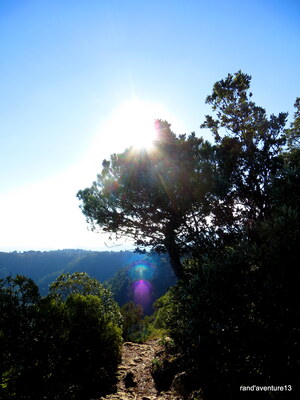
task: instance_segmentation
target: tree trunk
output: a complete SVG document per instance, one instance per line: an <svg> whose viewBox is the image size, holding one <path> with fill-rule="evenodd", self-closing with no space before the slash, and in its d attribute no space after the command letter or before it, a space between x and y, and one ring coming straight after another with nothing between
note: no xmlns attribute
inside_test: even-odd
<svg viewBox="0 0 300 400"><path fill-rule="evenodd" d="M173 248L173 246L169 247L166 246L168 254L169 254L170 262L172 268L177 278L180 280L184 278L183 266L182 265L177 247L176 244Z"/></svg>
<svg viewBox="0 0 300 400"><path fill-rule="evenodd" d="M164 244L169 256L171 266L177 278L180 280L184 278L184 274L183 267L181 262L179 248L176 242L176 228L178 228L178 218L172 210L170 213L170 219L166 225L165 233L165 237Z"/></svg>

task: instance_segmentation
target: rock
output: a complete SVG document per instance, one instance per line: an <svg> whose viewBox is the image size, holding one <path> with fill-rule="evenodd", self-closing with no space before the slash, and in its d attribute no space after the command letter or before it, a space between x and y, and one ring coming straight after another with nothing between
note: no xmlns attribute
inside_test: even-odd
<svg viewBox="0 0 300 400"><path fill-rule="evenodd" d="M132 342L126 342L122 345L126 347L131 347L136 348L134 347L139 348L140 346L140 344Z"/></svg>

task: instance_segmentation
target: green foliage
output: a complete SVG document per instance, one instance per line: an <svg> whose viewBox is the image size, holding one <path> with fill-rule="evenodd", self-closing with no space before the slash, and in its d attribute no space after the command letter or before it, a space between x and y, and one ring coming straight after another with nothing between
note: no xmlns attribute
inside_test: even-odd
<svg viewBox="0 0 300 400"><path fill-rule="evenodd" d="M59 294L64 293L62 285L67 282L63 278L58 280L59 284L54 286L57 296L52 295L42 298L38 296L34 282L23 277L11 278L1 282L0 300L2 314L0 330L1 358L0 368L1 378L0 394L3 399L18 399L22 400L41 399L66 399L75 400L88 399L106 393L114 382L114 377L120 357L121 329L117 322L120 317L113 314L117 307L107 292L86 276L75 275L82 280L85 287L76 286L76 290L72 291L72 285L66 285L70 292L63 302ZM87 294L90 289L96 294ZM78 293L81 289L85 294ZM69 282L76 276L71 276Z"/></svg>
<svg viewBox="0 0 300 400"><path fill-rule="evenodd" d="M158 299L157 299L153 305L153 306L155 310L154 316L153 327L159 329L167 329L167 320L168 314L171 308L170 297L170 295L168 291L167 293L162 296Z"/></svg>
<svg viewBox="0 0 300 400"><path fill-rule="evenodd" d="M28 305L33 304L40 298L39 291L37 286L32 279L26 277L21 275L16 275L15 279L10 276L4 279L0 279L0 287L2 295L8 300L12 301L13 300L16 306L23 307Z"/></svg>
<svg viewBox="0 0 300 400"><path fill-rule="evenodd" d="M72 274L68 273L60 275L50 286L49 291L49 295L61 300L66 300L70 295L79 294L84 296L91 295L99 297L101 299L102 313L108 315L111 320L120 325L122 321L119 308L114 300L110 291L101 284L94 278L89 277L85 272L75 272Z"/></svg>
<svg viewBox="0 0 300 400"><path fill-rule="evenodd" d="M39 300L39 295L38 288L31 279L19 275L14 278L10 276L0 280L0 346L1 350L0 357L0 374L1 378L0 391L0 397L6 399L12 399L17 398L16 394L18 390L17 386L10 384L13 382L22 385L24 374L30 373L32 342L32 321L35 315L35 306Z"/></svg>
<svg viewBox="0 0 300 400"><path fill-rule="evenodd" d="M145 330L143 318L143 309L141 305L135 305L132 301L125 304L121 307L121 312L123 319L123 337L124 341L131 341L136 342L143 341L145 333Z"/></svg>
<svg viewBox="0 0 300 400"><path fill-rule="evenodd" d="M131 299L131 286L132 282L128 275L128 269L129 268L125 267L120 270L108 281L105 284L113 294L114 298L120 306L121 306L130 301Z"/></svg>
<svg viewBox="0 0 300 400"><path fill-rule="evenodd" d="M170 296L168 292L162 296L154 302L153 306L155 311L153 315L149 319L147 322L148 338L150 339L157 338L161 338L163 341L165 337L169 335L169 328L167 322L169 314L172 308L170 301ZM162 344L166 345L167 341Z"/></svg>
<svg viewBox="0 0 300 400"><path fill-rule="evenodd" d="M75 294L68 297L65 304L66 330L67 337L66 344L67 344L65 357L68 360L64 367L63 382L69 382L70 387L76 388L76 397L80 398L85 397L98 395L99 393L109 389L114 380L114 376L120 357L121 329L111 320L110 316L103 312L103 304L99 297L92 295L85 295Z"/></svg>
<svg viewBox="0 0 300 400"><path fill-rule="evenodd" d="M144 320L145 325L147 334L146 339L161 339L161 344L166 347L168 342L164 339L169 336L170 332L167 323L168 315L171 309L170 298L169 294L167 292L153 303L154 312L151 316L146 316Z"/></svg>
<svg viewBox="0 0 300 400"><path fill-rule="evenodd" d="M121 312L123 319L123 338L125 341L142 342L151 339L156 339L160 338L162 339L167 336L169 332L166 324L166 320L168 313L170 310L170 305L166 305L169 300L169 295L163 296L155 302L155 306L156 310L153 315L144 317L143 313L143 309L141 305L135 305L132 301L125 304L121 307Z"/></svg>
<svg viewBox="0 0 300 400"><path fill-rule="evenodd" d="M298 97L295 102L294 105L296 109L295 113L294 114L294 119L291 124L289 129L286 130L289 148L294 149L292 148L297 147L299 150L300 140L300 97Z"/></svg>

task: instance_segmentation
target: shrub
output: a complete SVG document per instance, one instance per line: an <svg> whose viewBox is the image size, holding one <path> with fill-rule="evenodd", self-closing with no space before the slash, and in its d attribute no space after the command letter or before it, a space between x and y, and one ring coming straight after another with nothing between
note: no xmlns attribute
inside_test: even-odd
<svg viewBox="0 0 300 400"><path fill-rule="evenodd" d="M271 385L275 382L291 382L295 391L298 384L299 368L299 310L296 306L299 302L299 292L296 287L297 273L295 259L291 252L280 255L278 248L264 257L257 258L256 250L249 245L236 250L229 249L227 255L204 263L192 261L189 266L189 279L179 282L170 292L172 307L168 320L171 333L179 352L184 356L185 368L194 379L196 389L197 384L203 389L207 400L223 396L229 399L240 398L239 385ZM279 393L264 393L265 398L278 399ZM289 239L289 247L294 244Z"/></svg>
<svg viewBox="0 0 300 400"><path fill-rule="evenodd" d="M50 296L41 299L36 295L33 282L29 281L30 285L24 286L27 291L20 294L19 286L5 285L0 286L2 318L0 329L0 339L2 347L1 362L1 383L0 390L1 398L8 400L83 400L102 395L109 391L114 382L117 365L120 360L121 328L116 322L117 315L112 318L111 309L117 309L117 305L110 301L109 294L105 292L105 297L99 295L72 293L67 296L64 301L60 297Z"/></svg>

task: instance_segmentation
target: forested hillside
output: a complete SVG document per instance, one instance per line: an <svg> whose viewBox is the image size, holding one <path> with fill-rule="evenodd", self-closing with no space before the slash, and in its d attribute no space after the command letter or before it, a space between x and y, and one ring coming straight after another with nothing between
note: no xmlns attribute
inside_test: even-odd
<svg viewBox="0 0 300 400"><path fill-rule="evenodd" d="M112 279L117 272L119 274L114 279L113 292L116 292L117 299L122 304L131 298L128 286L125 290L123 294L120 290L122 269L130 270L133 265L144 260L150 262L156 270L152 277L158 282L153 286L154 294L153 292L154 299L163 294L163 290L165 290L174 283L174 276L166 259L158 256L149 256L128 251L112 252L102 252L67 249L69 250L44 251L11 252L11 253L0 252L0 278L9 275L24 275L34 280L38 286L42 295L47 294L49 286L61 273L72 273L77 271L84 272L102 282ZM133 281L128 274L125 278L129 282Z"/></svg>

